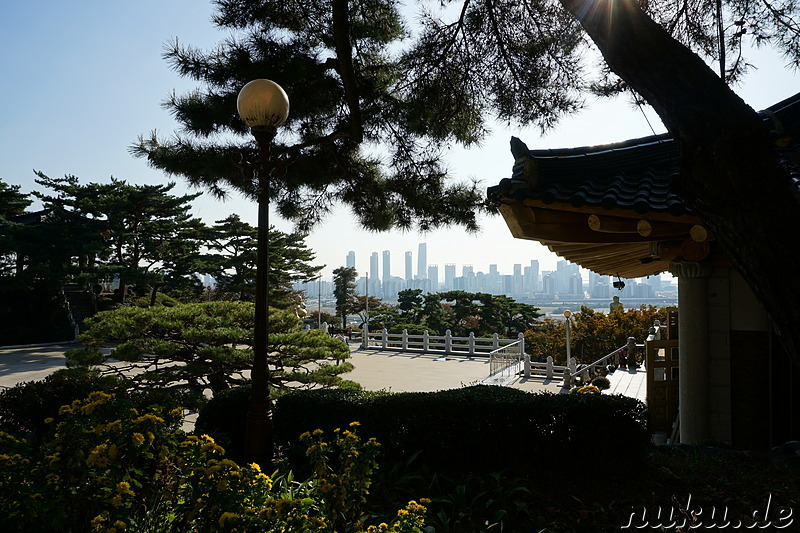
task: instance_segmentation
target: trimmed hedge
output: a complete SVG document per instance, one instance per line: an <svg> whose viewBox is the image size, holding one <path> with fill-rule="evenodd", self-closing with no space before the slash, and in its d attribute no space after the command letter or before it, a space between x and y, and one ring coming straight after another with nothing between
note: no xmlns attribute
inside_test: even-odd
<svg viewBox="0 0 800 533"><path fill-rule="evenodd" d="M548 393L530 393L510 388L479 385L446 391L395 394L329 390L299 391L281 397L276 404L274 420L276 442L286 446L291 460L299 452L294 444L301 433L319 428L328 431L359 420L362 435L376 437L381 444L384 461L404 461L420 450L420 461L444 471L490 471L509 466L536 470L564 468L566 462L584 465L587 458L611 458L640 459L645 456L649 439L645 405L638 400L618 395L560 395Z"/></svg>
<svg viewBox="0 0 800 533"><path fill-rule="evenodd" d="M243 458L245 436L251 391L251 385L243 385L217 392L200 410L195 425L195 434L200 435L207 434L213 437L226 451L228 456L237 459Z"/></svg>
<svg viewBox="0 0 800 533"><path fill-rule="evenodd" d="M645 405L638 400L618 395L560 395L548 393L530 393L510 388L480 385L437 392L398 393L335 389L295 391L280 397L276 402L273 415L275 440L295 467L302 464L305 450L299 444L299 434L317 429L329 432L355 421L361 424L359 433L366 437L375 437L381 444L381 462L404 462L420 451L418 460L440 471L462 471L487 472L503 467L537 470L565 468L565 461L582 469L589 458L638 460L645 456L649 440ZM248 387L234 388L211 400L200 412L196 428L231 446L231 453L241 452L249 394Z"/></svg>

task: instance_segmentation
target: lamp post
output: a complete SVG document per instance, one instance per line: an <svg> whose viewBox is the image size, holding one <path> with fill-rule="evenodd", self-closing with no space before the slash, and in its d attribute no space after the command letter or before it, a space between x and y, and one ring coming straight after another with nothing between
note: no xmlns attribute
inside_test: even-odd
<svg viewBox="0 0 800 533"><path fill-rule="evenodd" d="M251 374L252 390L248 413L245 440L245 453L254 460L268 465L272 464L273 444L269 392L270 373L268 363L269 301L268 281L269 267L269 201L270 177L276 166L271 153L272 142L278 129L288 118L289 104L288 97L282 88L271 80L257 79L246 84L241 90L237 99L237 109L241 118L248 126L258 145L260 165L258 172L257 191L258 213L256 279L254 338L253 344L254 356Z"/></svg>
<svg viewBox="0 0 800 533"><path fill-rule="evenodd" d="M570 339L571 329L571 320L570 322L571 310L565 310L563 314L566 320L566 352L567 366L570 366L571 356L571 343Z"/></svg>

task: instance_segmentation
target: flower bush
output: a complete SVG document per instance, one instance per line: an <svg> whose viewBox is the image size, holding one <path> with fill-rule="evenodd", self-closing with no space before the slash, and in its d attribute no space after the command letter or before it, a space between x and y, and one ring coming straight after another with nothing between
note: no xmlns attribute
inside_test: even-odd
<svg viewBox="0 0 800 533"><path fill-rule="evenodd" d="M356 434L356 423L326 439L321 430L303 436L313 475L304 482L295 481L291 473L266 475L257 464L241 465L225 457L225 450L210 437L187 435L179 429L182 419L181 410L152 408L142 412L131 406L130 400L96 390L86 398L61 407L58 415L47 421L51 431L39 446L21 435L0 432L0 531L86 531L111 533L156 531L160 532L307 531L364 533L368 532L421 533L425 506L412 500L391 522L368 527L361 521L379 446L375 439L364 441Z"/></svg>

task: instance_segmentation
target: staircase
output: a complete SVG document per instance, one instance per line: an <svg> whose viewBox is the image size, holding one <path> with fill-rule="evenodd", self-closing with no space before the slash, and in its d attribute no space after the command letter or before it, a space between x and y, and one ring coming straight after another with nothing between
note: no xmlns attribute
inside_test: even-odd
<svg viewBox="0 0 800 533"><path fill-rule="evenodd" d="M96 308L93 294L82 285L73 283L74 284L64 284L63 289L64 295L68 304L73 324L76 328L76 334L81 333L85 330L84 321L87 318L94 315Z"/></svg>

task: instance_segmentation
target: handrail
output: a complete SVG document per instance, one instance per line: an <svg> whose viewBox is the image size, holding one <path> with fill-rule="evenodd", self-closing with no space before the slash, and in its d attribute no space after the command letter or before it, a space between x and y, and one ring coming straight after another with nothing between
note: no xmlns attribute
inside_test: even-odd
<svg viewBox="0 0 800 533"><path fill-rule="evenodd" d="M576 369L574 372L570 372L568 368L564 370L564 382L563 386L566 387L570 386L572 382L578 375L587 374L592 370L601 365L604 365L609 358L616 355L627 346L623 345L592 363L583 367L579 370Z"/></svg>
<svg viewBox="0 0 800 533"><path fill-rule="evenodd" d="M503 386L507 385L517 377L524 353L524 336L520 335L518 340L494 350L489 354L489 361L490 367L489 376L480 382L483 384L498 385Z"/></svg>

